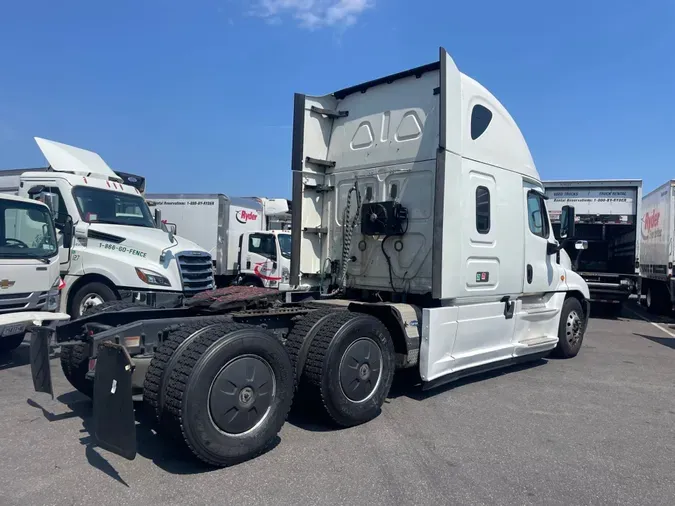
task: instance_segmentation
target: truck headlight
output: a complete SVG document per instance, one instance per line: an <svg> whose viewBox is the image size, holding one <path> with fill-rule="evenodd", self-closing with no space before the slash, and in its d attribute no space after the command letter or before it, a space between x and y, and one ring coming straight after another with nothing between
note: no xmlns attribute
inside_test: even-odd
<svg viewBox="0 0 675 506"><path fill-rule="evenodd" d="M169 287L171 286L170 282L167 278L156 272L147 269L141 268L136 267L135 270L139 278L145 283L151 285L165 286Z"/></svg>
<svg viewBox="0 0 675 506"><path fill-rule="evenodd" d="M47 298L45 305L45 311L57 311L60 307L60 298L61 290L65 287L65 283L63 281L60 276L57 277L48 293Z"/></svg>

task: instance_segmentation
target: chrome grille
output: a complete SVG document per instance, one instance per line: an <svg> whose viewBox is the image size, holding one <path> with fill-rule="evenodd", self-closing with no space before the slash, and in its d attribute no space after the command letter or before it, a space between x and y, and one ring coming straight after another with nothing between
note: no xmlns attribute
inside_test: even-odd
<svg viewBox="0 0 675 506"><path fill-rule="evenodd" d="M210 254L199 252L182 252L177 255L184 292L188 296L214 288L214 282L212 260Z"/></svg>
<svg viewBox="0 0 675 506"><path fill-rule="evenodd" d="M49 292L46 291L42 292L32 292L8 294L0 294L0 313L27 310L39 310L46 304L48 293Z"/></svg>

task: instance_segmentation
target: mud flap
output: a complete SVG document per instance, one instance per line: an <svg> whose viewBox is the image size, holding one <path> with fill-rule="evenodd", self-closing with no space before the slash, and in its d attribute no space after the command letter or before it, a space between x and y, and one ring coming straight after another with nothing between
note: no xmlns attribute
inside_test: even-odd
<svg viewBox="0 0 675 506"><path fill-rule="evenodd" d="M95 372L93 404L93 416L94 436L100 447L130 460L134 459L137 453L136 440L136 428L133 403L131 378L132 372L132 363L127 351L124 347L110 342L102 342L98 349Z"/></svg>
<svg viewBox="0 0 675 506"><path fill-rule="evenodd" d="M51 329L38 326L34 326L29 329L31 333L30 350L29 354L30 358L31 373L35 392L42 392L50 394L53 400L54 396L50 368L50 347L49 342L51 335Z"/></svg>

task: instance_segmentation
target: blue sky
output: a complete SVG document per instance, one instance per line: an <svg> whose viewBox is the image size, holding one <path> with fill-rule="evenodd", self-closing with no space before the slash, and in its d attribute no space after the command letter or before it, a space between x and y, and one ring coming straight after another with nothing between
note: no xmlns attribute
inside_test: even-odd
<svg viewBox="0 0 675 506"><path fill-rule="evenodd" d="M45 163L32 137L40 136L97 151L114 168L147 176L149 192L218 192L227 194L290 197L290 157L293 92L321 94L435 60L441 45L449 51L462 71L480 81L502 101L523 130L542 178L643 178L646 191L675 176L675 4L672 0L614 1L493 1L471 2L392 0L122 0L103 2L77 0L5 1L0 8L0 169L39 166Z"/></svg>

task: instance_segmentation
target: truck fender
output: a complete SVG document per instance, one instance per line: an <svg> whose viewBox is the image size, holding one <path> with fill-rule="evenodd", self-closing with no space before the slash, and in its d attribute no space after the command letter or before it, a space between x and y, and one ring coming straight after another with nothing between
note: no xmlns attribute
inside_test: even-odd
<svg viewBox="0 0 675 506"><path fill-rule="evenodd" d="M565 274L565 279L567 286L568 291L577 291L583 296L585 300L590 300L590 292L588 286L581 276L577 273L567 268Z"/></svg>

